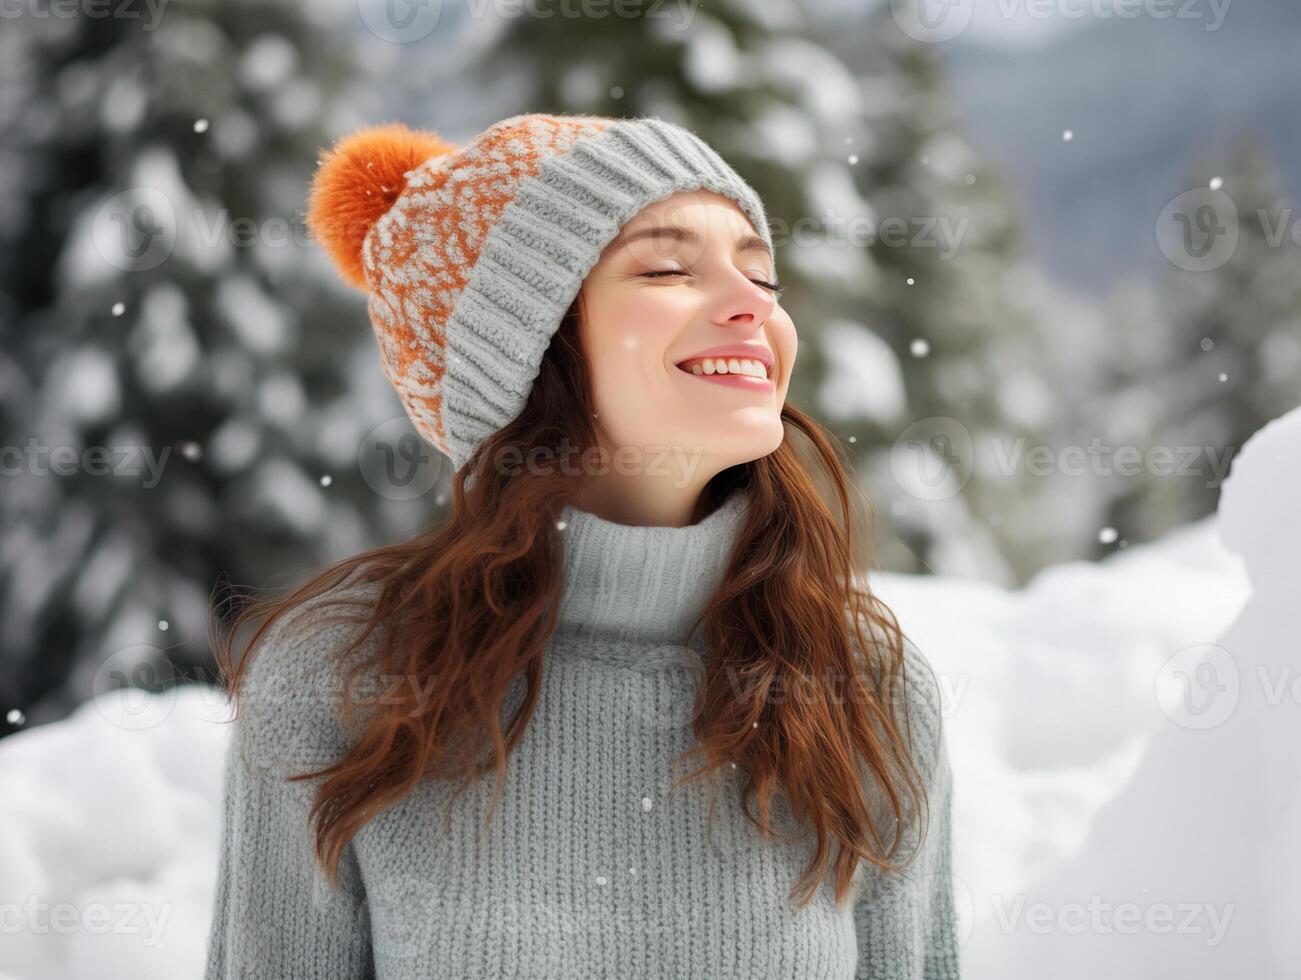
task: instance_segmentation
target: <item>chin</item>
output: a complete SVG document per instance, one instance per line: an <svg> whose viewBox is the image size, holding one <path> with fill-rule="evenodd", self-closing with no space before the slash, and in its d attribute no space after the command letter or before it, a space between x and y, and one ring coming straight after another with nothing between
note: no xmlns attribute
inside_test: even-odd
<svg viewBox="0 0 1301 980"><path fill-rule="evenodd" d="M747 463L769 455L780 447L784 439L785 431L778 416L774 422L724 436L710 434L711 448L715 456L723 461L724 467Z"/></svg>

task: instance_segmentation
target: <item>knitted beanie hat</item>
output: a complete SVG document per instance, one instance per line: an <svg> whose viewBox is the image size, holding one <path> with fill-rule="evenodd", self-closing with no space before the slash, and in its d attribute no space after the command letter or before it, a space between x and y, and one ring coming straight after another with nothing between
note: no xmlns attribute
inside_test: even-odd
<svg viewBox="0 0 1301 980"><path fill-rule="evenodd" d="M365 129L344 138L324 155L312 183L307 216L312 235L325 246L344 281L368 292L368 311L380 348L382 366L418 432L461 468L482 441L521 413L547 346L591 268L625 223L647 205L680 191L711 190L734 200L771 249L767 218L759 196L713 149L688 129L653 117L626 119L577 115L523 114L502 120L458 148L432 132L418 132L397 123Z"/></svg>

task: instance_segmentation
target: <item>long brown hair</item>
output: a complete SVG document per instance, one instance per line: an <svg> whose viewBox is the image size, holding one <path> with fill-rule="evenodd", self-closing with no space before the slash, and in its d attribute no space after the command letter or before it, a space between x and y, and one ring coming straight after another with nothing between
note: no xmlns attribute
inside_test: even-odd
<svg viewBox="0 0 1301 980"><path fill-rule="evenodd" d="M350 691L361 669L408 679L361 721L350 698L340 699L341 719L355 734L350 748L330 766L289 779L321 779L311 811L317 860L337 887L338 861L351 838L378 813L402 799L424 778L462 779L460 792L495 766L497 780L488 819L501 791L508 755L521 738L539 697L542 663L561 602L563 549L556 521L576 488L567 466L512 476L497 461L521 457L534 447L597 446L589 378L578 332L581 304L576 298L549 346L522 414L482 443L453 478L451 516L412 540L374 549L338 562L284 597L267 596L244 604L217 650L223 679L233 702L260 636L279 618L350 579L374 584L376 600L346 620L364 627L346 650L320 652L340 659L341 690ZM724 580L702 614L703 638L711 654L692 721L700 764L679 783L734 763L748 776L739 804L765 837L771 834L768 803L779 788L797 821L817 834L815 857L789 895L803 905L812 898L834 860L836 902L845 899L860 859L892 873L906 823L902 813L926 809L925 782L908 747L904 635L889 608L856 581L851 490L860 500L869 542L872 505L847 476L838 444L812 419L789 404L781 410L787 436L773 454L720 472L705 488L707 511L743 485L753 496ZM382 625L375 653L343 673L341 659ZM503 727L502 707L516 678L524 679L524 699ZM235 637L245 625L262 620L235 666ZM819 473L841 512L837 522L810 473ZM480 732L493 749L482 758ZM888 847L880 823L894 832Z"/></svg>

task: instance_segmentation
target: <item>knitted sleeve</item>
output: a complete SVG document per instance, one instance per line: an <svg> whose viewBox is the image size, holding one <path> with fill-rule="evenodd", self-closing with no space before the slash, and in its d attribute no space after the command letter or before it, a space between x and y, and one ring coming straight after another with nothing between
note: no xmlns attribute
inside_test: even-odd
<svg viewBox="0 0 1301 980"><path fill-rule="evenodd" d="M311 679L330 675L319 668L320 645L273 627L249 670L244 693L225 758L223 810L216 885L204 980L357 980L374 977L368 904L357 858L350 842L339 864L340 889L333 888L315 861L313 832L308 820L316 780L286 782L286 774L318 768L340 747L324 685Z"/></svg>
<svg viewBox="0 0 1301 980"><path fill-rule="evenodd" d="M915 758L926 779L928 818L920 849L901 875L886 876L873 867L870 882L858 899L854 912L859 954L854 980L960 980L960 959L951 863L952 775L945 743L938 686L932 669L919 650L909 641L905 642L908 710ZM900 854L911 854L920 829L911 825Z"/></svg>

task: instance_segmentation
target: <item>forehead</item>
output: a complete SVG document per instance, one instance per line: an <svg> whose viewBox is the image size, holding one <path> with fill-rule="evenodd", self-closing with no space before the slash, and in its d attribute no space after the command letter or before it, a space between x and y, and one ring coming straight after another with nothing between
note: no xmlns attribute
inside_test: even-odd
<svg viewBox="0 0 1301 980"><path fill-rule="evenodd" d="M625 232L642 226L656 224L693 224L703 229L707 224L735 235L755 230L740 206L730 198L718 193L704 189L680 191L648 205L631 218L623 227Z"/></svg>
<svg viewBox="0 0 1301 980"><path fill-rule="evenodd" d="M709 245L730 246L734 251L771 257L770 249L736 202L722 195L707 190L697 190L677 193L649 205L628 221L607 247L607 256L654 246L666 248L685 247L703 249Z"/></svg>

